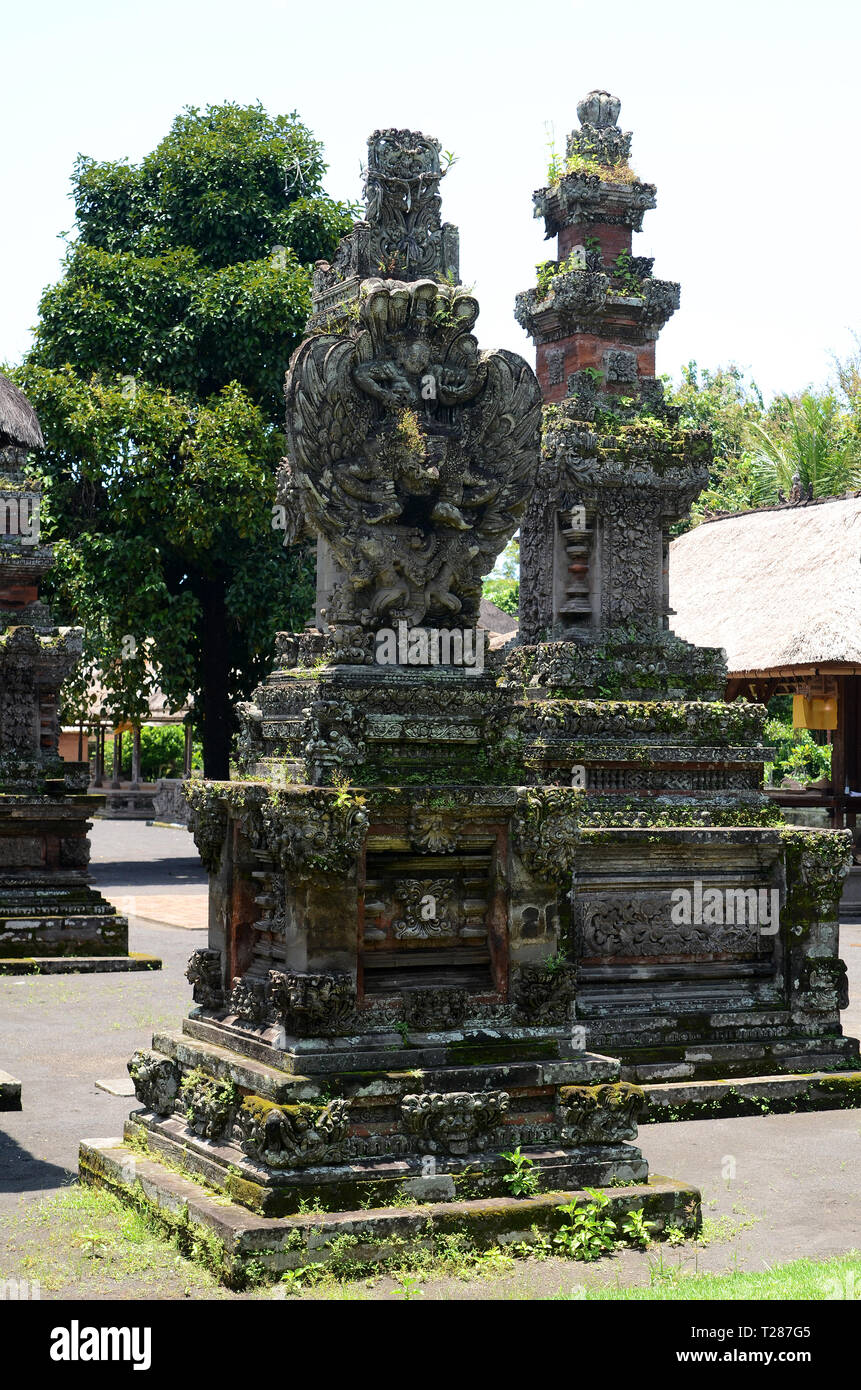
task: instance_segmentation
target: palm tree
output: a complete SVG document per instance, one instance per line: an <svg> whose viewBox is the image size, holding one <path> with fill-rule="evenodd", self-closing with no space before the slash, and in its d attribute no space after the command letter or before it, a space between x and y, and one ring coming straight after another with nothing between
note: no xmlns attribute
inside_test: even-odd
<svg viewBox="0 0 861 1390"><path fill-rule="evenodd" d="M832 392L821 396L806 391L800 398L782 397L765 425L754 423L751 428L757 447L753 459L756 499L759 505L782 501L796 488L796 494L810 497L835 496L861 487L861 455L858 438L848 426L845 414Z"/></svg>

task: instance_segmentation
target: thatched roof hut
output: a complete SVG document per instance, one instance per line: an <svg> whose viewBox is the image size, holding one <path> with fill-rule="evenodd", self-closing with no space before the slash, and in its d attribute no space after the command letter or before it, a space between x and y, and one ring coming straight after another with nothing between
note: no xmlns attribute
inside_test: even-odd
<svg viewBox="0 0 861 1390"><path fill-rule="evenodd" d="M675 540L670 547L670 605L675 614L670 623L676 634L694 644L724 647L731 677L797 672L802 669L861 671L861 496L740 513L705 523Z"/></svg>
<svg viewBox="0 0 861 1390"><path fill-rule="evenodd" d="M674 541L670 548L670 601L673 632L694 644L723 647L728 662L727 700L742 696L766 702L775 694L790 693L836 700L835 724L813 726L833 728L830 782L812 795L810 789L770 791L775 800L786 807L816 804L829 810L832 825L855 827L861 800L861 496L852 496L740 513L706 522Z"/></svg>
<svg viewBox="0 0 861 1390"><path fill-rule="evenodd" d="M0 448L11 446L27 449L44 447L44 441L38 419L34 410L25 396L8 378L0 374Z"/></svg>

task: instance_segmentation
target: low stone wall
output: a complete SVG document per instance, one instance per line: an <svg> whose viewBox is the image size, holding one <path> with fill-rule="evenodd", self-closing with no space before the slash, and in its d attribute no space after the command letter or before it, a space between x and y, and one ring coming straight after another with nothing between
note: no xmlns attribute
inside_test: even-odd
<svg viewBox="0 0 861 1390"><path fill-rule="evenodd" d="M128 785L115 788L105 785L100 788L91 787L90 791L94 791L104 798L104 806L95 814L100 818L146 820L152 819L154 815L153 805L156 792L156 784L141 784L139 788L133 789Z"/></svg>
<svg viewBox="0 0 861 1390"><path fill-rule="evenodd" d="M189 807L183 791L186 779L159 779L156 785L153 806L153 818L158 821L182 825L188 825Z"/></svg>

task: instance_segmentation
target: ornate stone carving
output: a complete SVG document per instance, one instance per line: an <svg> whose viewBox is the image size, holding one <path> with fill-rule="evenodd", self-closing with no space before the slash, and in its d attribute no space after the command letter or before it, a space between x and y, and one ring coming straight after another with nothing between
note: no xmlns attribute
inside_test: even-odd
<svg viewBox="0 0 861 1390"><path fill-rule="evenodd" d="M453 879L442 878L402 879L395 888L396 898L404 904L403 916L393 922L393 930L396 938L428 938L454 935L457 931L457 925L452 916L451 908L455 885Z"/></svg>
<svg viewBox="0 0 861 1390"><path fill-rule="evenodd" d="M350 1101L340 1099L332 1100L322 1107L303 1104L280 1106L263 1100L259 1097L247 1097L236 1115L236 1130L246 1153L269 1168L278 1169L292 1168L296 1169L337 1162L344 1157L343 1144L348 1132Z"/></svg>
<svg viewBox="0 0 861 1390"><path fill-rule="evenodd" d="M90 844L87 835L83 834L78 836L65 838L60 841L60 861L63 867L78 868L86 868L90 860Z"/></svg>
<svg viewBox="0 0 861 1390"><path fill-rule="evenodd" d="M368 251L372 268L377 272L407 280L437 274L444 278L451 254L442 225L439 186L442 174L439 141L408 130L387 129L375 131L368 143L368 162L365 179L366 218L371 228L368 240Z"/></svg>
<svg viewBox="0 0 861 1390"><path fill-rule="evenodd" d="M570 1144L610 1144L635 1138L637 1134L637 1119L644 1102L644 1092L626 1081L598 1086L566 1086L559 1088L557 1099L557 1111L561 1123L574 1132L566 1139Z"/></svg>
<svg viewBox="0 0 861 1390"><path fill-rule="evenodd" d="M293 357L286 387L291 464L299 501L314 530L326 539L344 574L329 615L336 624L372 629L395 621L473 624L477 616L482 575L488 571L522 515L536 467L540 392L531 368L509 352L480 353L470 330L478 313L477 301L466 292L427 279L411 282L369 280L364 284L355 336L316 335L306 339Z"/></svg>
<svg viewBox="0 0 861 1390"><path fill-rule="evenodd" d="M531 788L520 797L514 827L516 841L521 853L537 874L544 878L565 883L569 881L574 864L579 837L578 820L580 808L580 794L577 790L560 788Z"/></svg>
<svg viewBox="0 0 861 1390"><path fill-rule="evenodd" d="M221 951L208 948L201 948L192 953L185 972L186 978L192 985L194 1002L205 1008L214 1009L221 1008L224 1003L224 993L222 983Z"/></svg>
<svg viewBox="0 0 861 1390"><path fill-rule="evenodd" d="M569 1021L572 1013L572 1005L576 997L577 967L574 962L566 962L551 969L545 964L524 964L519 966L514 978L512 996L516 1019L528 1025L563 1024Z"/></svg>
<svg viewBox="0 0 861 1390"><path fill-rule="evenodd" d="M358 710L342 701L330 699L315 701L310 708L312 735L305 750L311 769L311 779L314 784L321 784L334 771L347 769L364 758L366 751L362 718ZM353 659L362 654L357 651L352 653ZM345 659L339 652L337 659Z"/></svg>
<svg viewBox="0 0 861 1390"><path fill-rule="evenodd" d="M215 1140L222 1138L231 1131L239 1095L237 1088L231 1081L215 1077L209 1077L198 1070L185 1075L180 1088L187 1121L194 1132L204 1138Z"/></svg>
<svg viewBox="0 0 861 1390"><path fill-rule="evenodd" d="M441 1149L453 1154L465 1154L476 1148L483 1149L490 1140L490 1132L497 1127L505 1115L509 1104L508 1093L501 1091L488 1091L479 1093L453 1092L448 1094L426 1093L405 1095L401 1103L401 1115L403 1126L408 1133L418 1136L432 1152Z"/></svg>
<svg viewBox="0 0 861 1390"><path fill-rule="evenodd" d="M149 1049L140 1049L135 1052L128 1062L127 1066L134 1085L136 1098L149 1110L157 1114L169 1114L173 1112L180 1087L181 1072L179 1066L171 1059Z"/></svg>
<svg viewBox="0 0 861 1390"><path fill-rule="evenodd" d="M406 990L403 995L404 1018L409 1027L418 1031L444 1031L457 1029L469 1014L470 998L468 991L462 989L444 988Z"/></svg>
<svg viewBox="0 0 861 1390"><path fill-rule="evenodd" d="M804 1001L805 1007L814 1012L829 1012L849 1008L849 987L847 967L844 961L836 957L811 957L804 961L801 972L800 987L802 992L808 996Z"/></svg>
<svg viewBox="0 0 861 1390"><path fill-rule="evenodd" d="M756 951L759 941L759 930L756 924L747 922L716 924L706 923L677 924L671 920L672 901L668 891L664 894L635 893L598 895L576 902L581 952L584 957L659 956L680 954L745 953Z"/></svg>
<svg viewBox="0 0 861 1390"><path fill-rule="evenodd" d="M190 779L182 788L189 804L189 825L202 862L208 873L217 874L220 870L221 858L227 831L228 818L226 809L220 801L218 788Z"/></svg>
<svg viewBox="0 0 861 1390"><path fill-rule="evenodd" d="M271 971L269 975L269 997L276 1015L289 1033L301 1036L330 1036L347 1034L355 1015L356 991L352 977L345 972L313 973Z"/></svg>
<svg viewBox="0 0 861 1390"><path fill-rule="evenodd" d="M332 869L353 867L364 840L368 822L367 811L359 800L346 800L319 794L315 796L285 793L272 795L249 809L244 821L251 842L266 849L282 869L296 873L310 872L316 867Z"/></svg>
<svg viewBox="0 0 861 1390"><path fill-rule="evenodd" d="M409 834L412 848L423 853L451 853L457 850L459 827L452 817L441 812L414 812L410 819Z"/></svg>
<svg viewBox="0 0 861 1390"><path fill-rule="evenodd" d="M245 1021L258 1025L268 1021L270 1010L266 984L263 980L235 977L232 982L232 987L228 1003L228 1012Z"/></svg>

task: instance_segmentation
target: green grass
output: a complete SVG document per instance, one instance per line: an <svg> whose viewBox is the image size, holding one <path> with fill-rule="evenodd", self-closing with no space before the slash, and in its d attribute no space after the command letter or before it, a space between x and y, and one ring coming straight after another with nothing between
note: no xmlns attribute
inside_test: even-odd
<svg viewBox="0 0 861 1390"><path fill-rule="evenodd" d="M104 1190L73 1184L55 1195L31 1202L0 1221L0 1276L39 1282L43 1296L95 1298L113 1296L146 1298L221 1297L227 1293L203 1267L181 1255L176 1246L156 1233L143 1215Z"/></svg>
<svg viewBox="0 0 861 1390"><path fill-rule="evenodd" d="M751 1300L764 1301L787 1300L820 1301L828 1299L861 1298L861 1252L852 1252L823 1262L804 1258L758 1272L733 1272L722 1274L685 1272L654 1257L650 1259L650 1286L624 1288L614 1285L588 1289L578 1286L570 1290L561 1289L554 1297L559 1300L582 1299L586 1301L632 1301Z"/></svg>
<svg viewBox="0 0 861 1390"><path fill-rule="evenodd" d="M221 1286L207 1270L181 1253L177 1245L152 1227L144 1214L126 1206L109 1192L75 1183L55 1195L31 1202L0 1220L0 1278L39 1281L42 1298L213 1299L321 1299L341 1301L483 1298L510 1300L762 1300L861 1299L861 1254L857 1251L822 1261L802 1259L761 1271L699 1272L696 1266L709 1247L730 1245L757 1220L747 1214L706 1219L701 1239L677 1245L655 1245L587 1265L560 1258L548 1239L527 1255L524 1247L476 1252L465 1235L438 1236L430 1249L404 1243L403 1254L369 1277L358 1278L344 1268L315 1269L237 1294ZM344 1267L353 1252L344 1248Z"/></svg>

